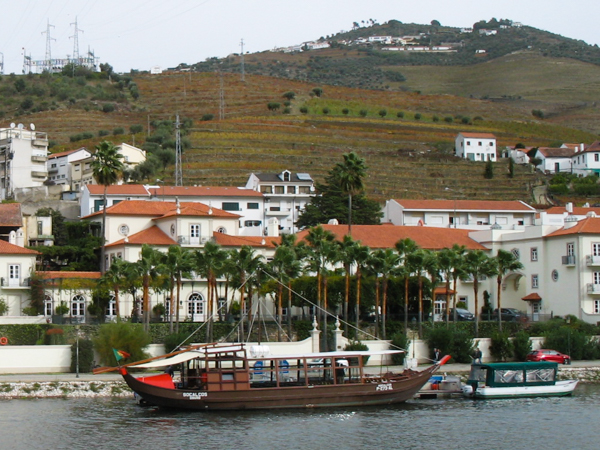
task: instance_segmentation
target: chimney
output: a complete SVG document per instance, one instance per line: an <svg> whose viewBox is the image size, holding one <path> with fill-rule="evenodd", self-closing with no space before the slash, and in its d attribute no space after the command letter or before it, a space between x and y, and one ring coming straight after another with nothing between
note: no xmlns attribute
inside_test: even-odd
<svg viewBox="0 0 600 450"><path fill-rule="evenodd" d="M571 214L573 213L573 204L572 202L568 202L567 204L566 202L565 208L568 213Z"/></svg>

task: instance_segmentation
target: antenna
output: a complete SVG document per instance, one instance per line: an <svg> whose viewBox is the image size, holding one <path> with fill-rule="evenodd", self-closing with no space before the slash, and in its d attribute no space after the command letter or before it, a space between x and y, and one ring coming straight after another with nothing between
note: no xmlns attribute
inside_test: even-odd
<svg viewBox="0 0 600 450"><path fill-rule="evenodd" d="M180 124L179 117L179 113L176 116L176 121L175 125L176 129L176 150L175 173L175 186L183 186L182 173L182 164L181 145Z"/></svg>
<svg viewBox="0 0 600 450"><path fill-rule="evenodd" d="M73 64L78 64L78 66L80 62L79 60L80 56L79 55L78 34L79 32L83 32L83 30L79 29L78 26L77 22L77 18L76 16L75 22L70 24L70 25L74 25L75 30L74 31L74 35L69 38L73 38L74 42L73 55Z"/></svg>
<svg viewBox="0 0 600 450"><path fill-rule="evenodd" d="M51 38L50 31L50 27L54 28L54 26L49 24L49 19L47 23L47 28L45 32L42 32L42 34L46 34L46 46L45 65L46 69L48 72L52 72L51 48L51 41L57 39Z"/></svg>
<svg viewBox="0 0 600 450"><path fill-rule="evenodd" d="M241 42L241 81L244 82L245 82L245 75L244 56L244 41L242 37Z"/></svg>
<svg viewBox="0 0 600 450"><path fill-rule="evenodd" d="M35 124L33 123L30 124L30 129L33 131L35 131Z"/></svg>

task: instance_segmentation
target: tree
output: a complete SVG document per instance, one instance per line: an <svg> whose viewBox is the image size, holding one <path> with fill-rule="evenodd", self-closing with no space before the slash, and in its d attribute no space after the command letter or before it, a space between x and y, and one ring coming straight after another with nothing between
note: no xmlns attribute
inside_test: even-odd
<svg viewBox="0 0 600 450"><path fill-rule="evenodd" d="M492 160L488 160L486 163L484 173L484 178L487 179L493 179L494 175L493 168L493 164Z"/></svg>
<svg viewBox="0 0 600 450"><path fill-rule="evenodd" d="M317 88L313 88L311 92L317 97L321 97L323 93L323 89L319 87L315 87Z"/></svg>
<svg viewBox="0 0 600 450"><path fill-rule="evenodd" d="M502 331L501 299L502 283L503 277L509 273L514 272L523 268L523 264L519 261L513 253L502 249L499 249L495 259L497 275L497 303L498 313L499 331Z"/></svg>
<svg viewBox="0 0 600 450"><path fill-rule="evenodd" d="M383 339L386 339L386 329L387 305L387 299L388 283L389 277L395 275L396 273L401 259L399 255L391 249L379 249L374 252L372 256L373 260L373 265L376 269L376 274L377 278L381 274L382 295L381 310L382 321L381 322Z"/></svg>
<svg viewBox="0 0 600 450"><path fill-rule="evenodd" d="M356 266L356 303L355 307L356 323L356 327L359 331L360 319L360 313L361 291L362 270L365 265L370 257L370 248L359 243L353 251L354 259Z"/></svg>
<svg viewBox="0 0 600 450"><path fill-rule="evenodd" d="M207 314L208 318L207 323L207 341L212 343L213 339L214 305L216 299L217 285L217 277L224 269L228 255L219 245L209 240L202 249L194 251L195 269L199 274L207 279Z"/></svg>
<svg viewBox="0 0 600 450"><path fill-rule="evenodd" d="M146 244L143 244L141 251L141 258L132 265L133 272L142 279L142 300L144 331L148 331L150 319L150 299L149 292L151 287L151 283L160 275L159 268L162 257L162 253Z"/></svg>
<svg viewBox="0 0 600 450"><path fill-rule="evenodd" d="M345 278L344 300L343 313L345 334L348 336L348 324L349 320L348 311L350 291L350 282L352 265L355 263L355 253L357 248L360 244L356 241L354 241L350 235L345 235L341 241L338 241L339 251L339 257L340 261L343 265Z"/></svg>
<svg viewBox="0 0 600 450"><path fill-rule="evenodd" d="M410 264L412 254L417 251L418 247L415 241L409 238L398 241L395 245L396 251L398 252L402 266L402 273L404 280L405 307L404 308L404 321L405 333L407 333L408 327L409 285L410 276L412 272L412 268Z"/></svg>
<svg viewBox="0 0 600 450"><path fill-rule="evenodd" d="M347 158L346 154L343 163L339 163L329 172L324 184L316 184L316 190L319 195L312 197L299 217L296 225L300 228L314 227L327 222L332 219L337 219L339 223L370 224L379 224L382 216L381 208L378 202L369 199L364 195L362 183L366 168L363 160L355 155Z"/></svg>
<svg viewBox="0 0 600 450"><path fill-rule="evenodd" d="M120 289L124 284L129 268L130 263L118 258L114 258L109 268L102 276L101 282L109 287L113 290L115 302L116 318L117 322L120 321L120 300L119 295Z"/></svg>
<svg viewBox="0 0 600 450"><path fill-rule="evenodd" d="M101 257L100 264L102 274L106 269L105 252L106 238L106 220L107 198L107 190L108 186L113 184L118 181L122 173L124 166L121 160L123 157L119 152L118 148L112 143L108 141L102 141L96 148L91 165L93 176L96 182L104 187L103 196L103 206L102 227L101 234L102 238Z"/></svg>
<svg viewBox="0 0 600 450"><path fill-rule="evenodd" d="M473 284L475 307L475 335L478 336L479 324L479 305L478 301L479 281L482 277L494 275L496 271L495 265L492 259L482 250L470 250L465 257L465 272L473 278Z"/></svg>
<svg viewBox="0 0 600 450"><path fill-rule="evenodd" d="M176 322L176 333L179 333L179 314L180 296L182 284L182 279L191 275L193 267L192 255L188 250L178 245L171 245L166 253L163 257L164 273L169 276L170 286L169 332L173 334L174 311Z"/></svg>
<svg viewBox="0 0 600 450"><path fill-rule="evenodd" d="M261 265L262 257L255 254L255 250L249 246L243 246L238 250L234 250L232 253L232 261L236 268L239 284L240 300L242 319L240 325L241 331L241 335L244 336L244 315L250 316L252 307L250 294L250 303L247 309L248 312L246 314L246 285L249 276L253 274Z"/></svg>
<svg viewBox="0 0 600 450"><path fill-rule="evenodd" d="M417 275L418 285L418 316L419 336L422 337L423 308L423 272L425 269L425 263L426 253L423 249L419 248L407 256L407 261L409 265Z"/></svg>
<svg viewBox="0 0 600 450"><path fill-rule="evenodd" d="M293 100L295 97L295 92L291 91L288 91L281 96L289 101Z"/></svg>
<svg viewBox="0 0 600 450"><path fill-rule="evenodd" d="M288 320L288 337L291 342L291 313L292 299L291 280L299 276L301 272L301 265L296 251L295 244L296 235L283 235L281 244L277 246L274 256L269 266L274 276L278 276L277 293L277 319L279 324L278 331L278 340L281 341L282 318L283 289L287 284L288 294L287 296L288 300L288 312L287 316Z"/></svg>

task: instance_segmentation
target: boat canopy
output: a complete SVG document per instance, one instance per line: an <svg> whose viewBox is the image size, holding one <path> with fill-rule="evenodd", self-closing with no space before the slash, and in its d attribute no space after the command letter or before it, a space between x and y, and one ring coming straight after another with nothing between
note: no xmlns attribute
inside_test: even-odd
<svg viewBox="0 0 600 450"><path fill-rule="evenodd" d="M178 354L168 358L153 361L141 364L136 365L132 365L129 367L138 368L157 368L164 367L181 363L205 356L203 355L205 354L191 349L191 351Z"/></svg>

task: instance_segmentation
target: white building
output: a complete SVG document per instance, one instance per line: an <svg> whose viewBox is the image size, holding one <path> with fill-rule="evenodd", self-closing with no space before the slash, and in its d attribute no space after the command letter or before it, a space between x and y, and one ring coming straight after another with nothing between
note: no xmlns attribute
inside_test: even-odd
<svg viewBox="0 0 600 450"><path fill-rule="evenodd" d="M92 153L85 148L78 149L61 152L49 155L47 163L48 175L49 181L57 185L67 185L71 191L79 191L82 186L92 183L93 179L91 167Z"/></svg>
<svg viewBox="0 0 600 450"><path fill-rule="evenodd" d="M541 163L537 167L537 168L547 173L571 173L572 169L572 157L575 152L570 148L564 147L558 148L538 147L533 157L541 159Z"/></svg>
<svg viewBox="0 0 600 450"><path fill-rule="evenodd" d="M38 252L31 250L0 240L0 297L4 300L8 307L8 316L23 316L23 308L29 306L30 292L30 278L32 273L35 268L35 263Z"/></svg>
<svg viewBox="0 0 600 450"><path fill-rule="evenodd" d="M251 174L246 184L246 189L250 189L262 193L265 199L265 208L264 222L268 223L270 219L276 218L279 222L279 228L281 232L286 234L298 232L295 223L306 205L315 194L314 183L309 173L293 173L288 170L285 170L278 174Z"/></svg>
<svg viewBox="0 0 600 450"><path fill-rule="evenodd" d="M576 149L575 153L572 155L573 167L573 173L582 176L587 176L593 174L600 175L600 141L596 141L583 149L582 150L583 145Z"/></svg>
<svg viewBox="0 0 600 450"><path fill-rule="evenodd" d="M488 229L492 226L503 229L517 229L534 224L537 211L532 207L521 201L487 201L465 200L422 200L392 199L387 201L383 209L383 215L382 222L397 225L456 228L475 230L481 230Z"/></svg>
<svg viewBox="0 0 600 450"><path fill-rule="evenodd" d="M48 150L48 139L46 133L38 132L32 124L29 131L20 123L16 128L13 123L12 128L0 128L0 200L14 197L15 191L30 188L36 188L44 186L48 176L46 165Z"/></svg>
<svg viewBox="0 0 600 450"><path fill-rule="evenodd" d="M496 161L496 138L493 134L487 133L478 133L460 132L455 139L455 152L456 156L474 161Z"/></svg>

